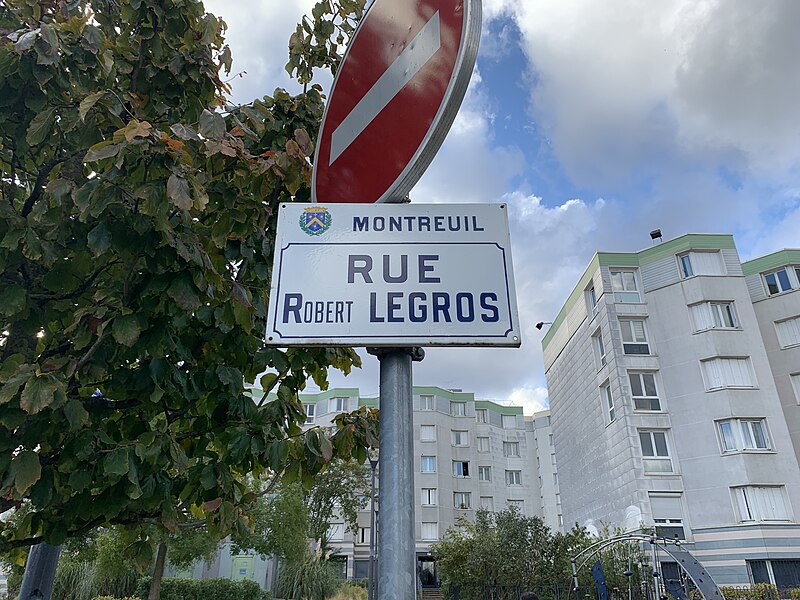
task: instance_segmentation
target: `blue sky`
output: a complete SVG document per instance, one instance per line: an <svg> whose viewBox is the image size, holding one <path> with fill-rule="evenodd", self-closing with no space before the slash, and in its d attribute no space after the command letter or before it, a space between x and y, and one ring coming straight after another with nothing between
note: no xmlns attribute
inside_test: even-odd
<svg viewBox="0 0 800 600"><path fill-rule="evenodd" d="M428 349L426 360L415 366L415 383L474 391L477 397L523 405L528 413L545 405L546 391L537 321L552 321L595 251L635 251L650 245L649 231L660 227L666 239L690 232L733 232L743 260L786 247L800 247L800 37L796 33L800 4L794 0L758 2L747 0L612 0L485 0L481 50L467 97L442 149L411 194L412 202L508 202L523 338L522 349ZM206 9L226 19L235 70L248 73L234 80L233 100L246 103L279 87L297 90L283 71L288 37L302 14L313 6L312 0L207 0ZM359 387L364 394L378 393L378 361L364 354L364 368L347 378L332 376L333 384ZM320 73L319 82L329 89L331 77Z"/></svg>

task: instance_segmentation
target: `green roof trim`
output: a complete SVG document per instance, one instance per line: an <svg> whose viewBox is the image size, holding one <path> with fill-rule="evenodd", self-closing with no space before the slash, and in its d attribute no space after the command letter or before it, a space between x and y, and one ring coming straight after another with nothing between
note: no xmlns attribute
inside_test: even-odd
<svg viewBox="0 0 800 600"><path fill-rule="evenodd" d="M639 267L679 253L695 249L736 249L732 234L686 234L637 252L623 253L600 252L596 253L590 262L579 281L562 307L542 341L542 346L545 350L575 304L583 299L583 293L596 271L600 267Z"/></svg>
<svg viewBox="0 0 800 600"><path fill-rule="evenodd" d="M782 266L791 265L800 265L800 249L783 249L742 263L742 268L745 276L753 275L776 269Z"/></svg>
<svg viewBox="0 0 800 600"><path fill-rule="evenodd" d="M504 415L523 415L523 408L518 406L511 406L501 405L495 402L487 400L475 400L475 409L486 409Z"/></svg>
<svg viewBox="0 0 800 600"><path fill-rule="evenodd" d="M434 395L446 398L452 401L463 402L474 400L474 393L462 392L456 392L435 386L413 386L413 395Z"/></svg>
<svg viewBox="0 0 800 600"><path fill-rule="evenodd" d="M379 408L379 397L360 397L358 404L360 406Z"/></svg>

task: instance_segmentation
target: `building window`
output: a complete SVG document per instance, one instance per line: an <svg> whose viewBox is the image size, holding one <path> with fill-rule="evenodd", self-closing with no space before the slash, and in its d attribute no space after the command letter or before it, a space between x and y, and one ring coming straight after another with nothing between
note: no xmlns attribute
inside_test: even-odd
<svg viewBox="0 0 800 600"><path fill-rule="evenodd" d="M438 522L421 522L421 539L427 541L438 540Z"/></svg>
<svg viewBox="0 0 800 600"><path fill-rule="evenodd" d="M629 372L629 380L631 388L631 392L635 410L648 411L661 411L659 396L656 385L655 373L651 372Z"/></svg>
<svg viewBox="0 0 800 600"><path fill-rule="evenodd" d="M435 410L434 405L434 395L421 395L420 400L419 411L431 411Z"/></svg>
<svg viewBox="0 0 800 600"><path fill-rule="evenodd" d="M494 511L494 505L492 496L480 496L480 508L490 511Z"/></svg>
<svg viewBox="0 0 800 600"><path fill-rule="evenodd" d="M477 439L478 452L489 452L490 450L489 437L479 436Z"/></svg>
<svg viewBox="0 0 800 600"><path fill-rule="evenodd" d="M756 584L761 583L772 584L780 590L786 590L800 587L800 560L792 559L772 559L770 560L757 560L747 561L751 576L752 583Z"/></svg>
<svg viewBox="0 0 800 600"><path fill-rule="evenodd" d="M770 450L771 446L765 419L731 419L717 422L720 441L723 453L742 451L748 451Z"/></svg>
<svg viewBox="0 0 800 600"><path fill-rule="evenodd" d="M454 503L454 507L458 509L471 509L471 492L453 492Z"/></svg>
<svg viewBox="0 0 800 600"><path fill-rule="evenodd" d="M649 498L657 535L668 538L683 540L685 539L685 535L682 518L683 514L680 493L658 492L649 492Z"/></svg>
<svg viewBox="0 0 800 600"><path fill-rule="evenodd" d="M505 457L519 457L520 455L519 442L507 442L503 441L503 453Z"/></svg>
<svg viewBox="0 0 800 600"><path fill-rule="evenodd" d="M475 413L476 415L476 421L479 423L486 423L488 422L487 409L476 409Z"/></svg>
<svg viewBox="0 0 800 600"><path fill-rule="evenodd" d="M456 430L451 430L451 442L453 446L464 447L469 446L469 435L468 431Z"/></svg>
<svg viewBox="0 0 800 600"><path fill-rule="evenodd" d="M800 316L799 316L788 319L775 322L775 325L779 342L781 348L785 348L797 345L800 345Z"/></svg>
<svg viewBox="0 0 800 600"><path fill-rule="evenodd" d="M707 391L726 388L755 388L755 380L749 358L724 358L720 357L701 361L702 369Z"/></svg>
<svg viewBox="0 0 800 600"><path fill-rule="evenodd" d="M516 428L517 424L517 420L515 415L502 415L502 427L505 429L512 429Z"/></svg>
<svg viewBox="0 0 800 600"><path fill-rule="evenodd" d="M521 470L505 470L505 480L507 486L514 485L521 485Z"/></svg>
<svg viewBox="0 0 800 600"><path fill-rule="evenodd" d="M516 508L521 512L523 512L524 506L524 501L522 500L509 499L506 504L510 508L514 507Z"/></svg>
<svg viewBox="0 0 800 600"><path fill-rule="evenodd" d="M360 527L358 535L358 544L370 544L370 527Z"/></svg>
<svg viewBox="0 0 800 600"><path fill-rule="evenodd" d="M315 423L316 404L302 404L306 415L306 419L305 424L307 425L311 425Z"/></svg>
<svg viewBox="0 0 800 600"><path fill-rule="evenodd" d="M348 398L344 397L336 397L330 399L330 412L340 413L347 411L347 404Z"/></svg>
<svg viewBox="0 0 800 600"><path fill-rule="evenodd" d="M491 466L478 466L478 477L480 481L485 481L487 482L492 480L491 475Z"/></svg>
<svg viewBox="0 0 800 600"><path fill-rule="evenodd" d="M731 488L739 522L754 521L787 521L791 520L788 502L786 498L784 486L742 486Z"/></svg>
<svg viewBox="0 0 800 600"><path fill-rule="evenodd" d="M593 285L586 290L586 294L589 311L592 317L596 316L599 309L596 291L594 285Z"/></svg>
<svg viewBox="0 0 800 600"><path fill-rule="evenodd" d="M452 471L454 477L469 477L469 461L452 461Z"/></svg>
<svg viewBox="0 0 800 600"><path fill-rule="evenodd" d="M608 422L610 423L614 421L616 416L614 402L610 386L608 382L607 382L601 386L601 395L602 399L606 406L608 418Z"/></svg>
<svg viewBox="0 0 800 600"><path fill-rule="evenodd" d="M436 473L436 456L421 456L421 473Z"/></svg>
<svg viewBox="0 0 800 600"><path fill-rule="evenodd" d="M796 399L797 403L800 404L800 373L790 374L790 379Z"/></svg>
<svg viewBox="0 0 800 600"><path fill-rule="evenodd" d="M334 541L344 541L344 523L331 523L328 529L328 534L329 540Z"/></svg>
<svg viewBox="0 0 800 600"><path fill-rule="evenodd" d="M466 416L466 402L450 402L450 414L453 416L459 416L461 417Z"/></svg>
<svg viewBox="0 0 800 600"><path fill-rule="evenodd" d="M644 320L620 319L620 325L622 333L623 345L623 350L626 355L649 355L650 351L646 333L645 324Z"/></svg>
<svg viewBox="0 0 800 600"><path fill-rule="evenodd" d="M563 520L563 516L562 514L558 514L557 516L558 518L558 522L559 526L563 527L564 523Z"/></svg>
<svg viewBox="0 0 800 600"><path fill-rule="evenodd" d="M788 273L785 268L781 268L781 269L763 274L763 278L767 291L768 295L773 295L788 291L792 289Z"/></svg>
<svg viewBox="0 0 800 600"><path fill-rule="evenodd" d="M705 302L693 305L690 308L694 324L694 331L697 332L713 329L727 329L738 328L739 324L736 315L733 302Z"/></svg>
<svg viewBox="0 0 800 600"><path fill-rule="evenodd" d="M558 486L558 473L553 473L553 482L554 486Z"/></svg>
<svg viewBox="0 0 800 600"><path fill-rule="evenodd" d="M420 441L436 441L436 425L420 425Z"/></svg>
<svg viewBox="0 0 800 600"><path fill-rule="evenodd" d="M421 493L421 504L424 506L436 506L438 501L437 496L437 488L422 488Z"/></svg>
<svg viewBox="0 0 800 600"><path fill-rule="evenodd" d="M685 540L685 533L682 519L659 519L654 519L656 535L661 537L679 540Z"/></svg>
<svg viewBox="0 0 800 600"><path fill-rule="evenodd" d="M593 336L592 339L595 355L596 360L598 364L598 368L601 368L606 365L606 352L604 346L602 335L599 329Z"/></svg>
<svg viewBox="0 0 800 600"><path fill-rule="evenodd" d="M723 264L721 259L721 255L719 251L694 251L679 255L678 258L683 278L687 278L696 275L720 275L724 274Z"/></svg>
<svg viewBox="0 0 800 600"><path fill-rule="evenodd" d="M658 430L640 430L639 435L643 457L643 464L645 473L672 473L673 469L668 447L667 440L666 431Z"/></svg>
<svg viewBox="0 0 800 600"><path fill-rule="evenodd" d="M631 270L611 270L610 272L612 287L615 302L620 303L636 303L640 302L640 298L636 282L635 272Z"/></svg>
<svg viewBox="0 0 800 600"><path fill-rule="evenodd" d="M549 434L548 438L550 447L551 446L555 445L554 444L553 434Z"/></svg>

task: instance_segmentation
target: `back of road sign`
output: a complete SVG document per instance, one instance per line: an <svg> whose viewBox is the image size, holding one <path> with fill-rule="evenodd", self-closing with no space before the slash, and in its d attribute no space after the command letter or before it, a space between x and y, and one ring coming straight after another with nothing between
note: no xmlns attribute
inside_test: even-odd
<svg viewBox="0 0 800 600"><path fill-rule="evenodd" d="M477 54L481 20L479 0L375 0L365 14L349 46L336 76L320 129L312 179L312 203L349 203L398 202L405 197L433 159L455 117L468 85Z"/></svg>
<svg viewBox="0 0 800 600"><path fill-rule="evenodd" d="M314 205L291 203L280 205L266 337L270 344L281 346L520 346L520 339L508 228L506 204L372 204Z"/></svg>

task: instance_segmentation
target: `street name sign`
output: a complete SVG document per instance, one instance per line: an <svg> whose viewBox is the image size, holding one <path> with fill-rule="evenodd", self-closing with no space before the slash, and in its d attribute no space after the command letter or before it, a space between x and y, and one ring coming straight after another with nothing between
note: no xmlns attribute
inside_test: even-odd
<svg viewBox="0 0 800 600"><path fill-rule="evenodd" d="M423 346L488 346L519 347L520 338L508 227L507 204L347 204L315 205L287 203L280 205L266 334L268 344L282 346L351 346L400 347Z"/></svg>
<svg viewBox="0 0 800 600"><path fill-rule="evenodd" d="M477 55L481 20L480 2L471 0L375 0L366 12L351 41L336 75L318 138L312 177L312 202L316 204L392 202L402 201L433 159L455 117L467 88Z"/></svg>

